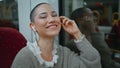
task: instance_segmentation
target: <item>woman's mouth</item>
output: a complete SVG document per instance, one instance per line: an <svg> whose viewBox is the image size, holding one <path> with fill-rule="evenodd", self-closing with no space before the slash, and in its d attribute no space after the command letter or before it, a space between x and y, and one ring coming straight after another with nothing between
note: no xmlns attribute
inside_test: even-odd
<svg viewBox="0 0 120 68"><path fill-rule="evenodd" d="M52 25L47 26L47 28L53 29L57 28L57 25L56 24L52 24Z"/></svg>

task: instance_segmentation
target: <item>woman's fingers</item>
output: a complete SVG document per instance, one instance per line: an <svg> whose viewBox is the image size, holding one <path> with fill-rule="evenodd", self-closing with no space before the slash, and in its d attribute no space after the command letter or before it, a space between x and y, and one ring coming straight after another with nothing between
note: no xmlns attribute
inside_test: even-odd
<svg viewBox="0 0 120 68"><path fill-rule="evenodd" d="M60 16L59 19L60 17L60 21L62 24L64 17L64 16Z"/></svg>
<svg viewBox="0 0 120 68"><path fill-rule="evenodd" d="M62 16L60 16L61 23L65 25L63 26L67 26L72 25L73 21L66 17Z"/></svg>

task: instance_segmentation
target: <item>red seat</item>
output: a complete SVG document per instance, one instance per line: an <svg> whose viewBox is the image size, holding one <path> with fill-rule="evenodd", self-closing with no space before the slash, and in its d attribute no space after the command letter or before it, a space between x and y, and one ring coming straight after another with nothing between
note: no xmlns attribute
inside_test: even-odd
<svg viewBox="0 0 120 68"><path fill-rule="evenodd" d="M13 28L5 27L0 27L0 68L10 68L11 65L14 59L14 58L20 49L24 47L26 44L26 40L20 32Z"/></svg>

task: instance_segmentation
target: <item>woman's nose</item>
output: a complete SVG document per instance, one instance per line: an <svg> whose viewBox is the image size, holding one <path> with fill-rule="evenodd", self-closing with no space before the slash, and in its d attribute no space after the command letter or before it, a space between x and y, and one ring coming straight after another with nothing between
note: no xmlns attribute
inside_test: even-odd
<svg viewBox="0 0 120 68"><path fill-rule="evenodd" d="M50 16L48 18L48 22L53 22L54 21L54 17Z"/></svg>

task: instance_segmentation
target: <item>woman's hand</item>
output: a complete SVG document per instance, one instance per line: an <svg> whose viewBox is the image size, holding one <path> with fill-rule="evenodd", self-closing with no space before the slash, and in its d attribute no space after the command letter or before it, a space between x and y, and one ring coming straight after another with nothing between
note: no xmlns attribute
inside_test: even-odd
<svg viewBox="0 0 120 68"><path fill-rule="evenodd" d="M79 29L74 20L72 20L64 16L60 16L60 20L63 28L64 28L65 31L74 36L76 40L79 40L81 37L81 33Z"/></svg>

